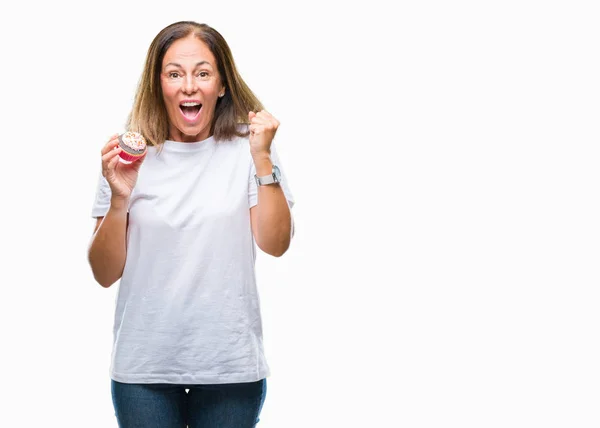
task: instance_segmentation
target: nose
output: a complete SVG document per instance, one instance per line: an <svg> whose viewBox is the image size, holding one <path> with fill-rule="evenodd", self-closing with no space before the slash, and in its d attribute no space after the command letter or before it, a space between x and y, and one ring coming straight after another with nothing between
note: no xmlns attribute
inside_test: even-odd
<svg viewBox="0 0 600 428"><path fill-rule="evenodd" d="M189 75L185 76L182 82L182 91L186 94L192 94L196 92L197 90L197 85L193 75L187 74Z"/></svg>

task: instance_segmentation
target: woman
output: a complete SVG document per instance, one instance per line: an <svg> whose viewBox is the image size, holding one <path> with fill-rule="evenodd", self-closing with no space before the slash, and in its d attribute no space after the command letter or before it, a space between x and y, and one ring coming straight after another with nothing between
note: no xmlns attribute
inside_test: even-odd
<svg viewBox="0 0 600 428"><path fill-rule="evenodd" d="M142 133L150 145L143 159L128 165L120 163L117 134L102 148L102 171L92 215L98 219L89 251L89 261L96 281L107 288L120 279L114 322L114 339L110 372L115 413L120 427L255 427L264 400L269 369L263 351L261 316L254 271L255 245L272 256L281 256L288 249L292 235L292 196L272 142L279 124L263 107L238 74L229 47L221 35L209 26L192 22L177 22L163 29L151 43L127 128Z"/></svg>

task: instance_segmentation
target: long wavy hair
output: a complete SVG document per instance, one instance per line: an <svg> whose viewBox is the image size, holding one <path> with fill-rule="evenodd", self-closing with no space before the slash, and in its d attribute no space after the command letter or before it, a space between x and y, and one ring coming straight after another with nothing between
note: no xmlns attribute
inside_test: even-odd
<svg viewBox="0 0 600 428"><path fill-rule="evenodd" d="M229 140L236 136L245 137L249 134L247 128L238 125L248 123L248 112L262 110L263 106L241 77L236 67L230 48L222 35L210 26L190 21L182 21L171 24L159 32L152 42L148 50L144 69L139 82L133 106L127 121L128 130L141 133L146 139L149 145L159 145L169 138L169 121L162 93L160 77L163 59L168 48L176 41L192 34L206 44L216 59L218 72L225 89L225 95L218 99L211 129L211 133L216 141Z"/></svg>

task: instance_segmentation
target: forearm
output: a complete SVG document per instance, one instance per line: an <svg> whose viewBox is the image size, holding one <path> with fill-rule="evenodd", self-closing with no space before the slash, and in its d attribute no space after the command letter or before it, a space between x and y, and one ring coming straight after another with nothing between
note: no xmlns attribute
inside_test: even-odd
<svg viewBox="0 0 600 428"><path fill-rule="evenodd" d="M109 287L121 277L124 268L126 257L126 245L127 213L128 203L122 200L118 201L113 200L107 213L99 227L95 233L90 244L88 256L92 271L97 282L104 287Z"/></svg>
<svg viewBox="0 0 600 428"><path fill-rule="evenodd" d="M258 197L255 238L259 247L265 252L271 255L278 257L284 254L289 247L292 233L292 222L291 213L285 196L280 184L270 184L263 186L258 186ZM270 174L272 170L272 164L269 158L255 161L257 175L262 176Z"/></svg>

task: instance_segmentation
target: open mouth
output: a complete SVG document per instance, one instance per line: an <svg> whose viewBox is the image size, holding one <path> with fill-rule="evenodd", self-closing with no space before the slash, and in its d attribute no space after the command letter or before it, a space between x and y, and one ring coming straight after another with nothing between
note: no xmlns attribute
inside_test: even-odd
<svg viewBox="0 0 600 428"><path fill-rule="evenodd" d="M192 101L181 102L179 106L181 111L183 115L187 120L192 121L196 119L203 105L198 102Z"/></svg>

